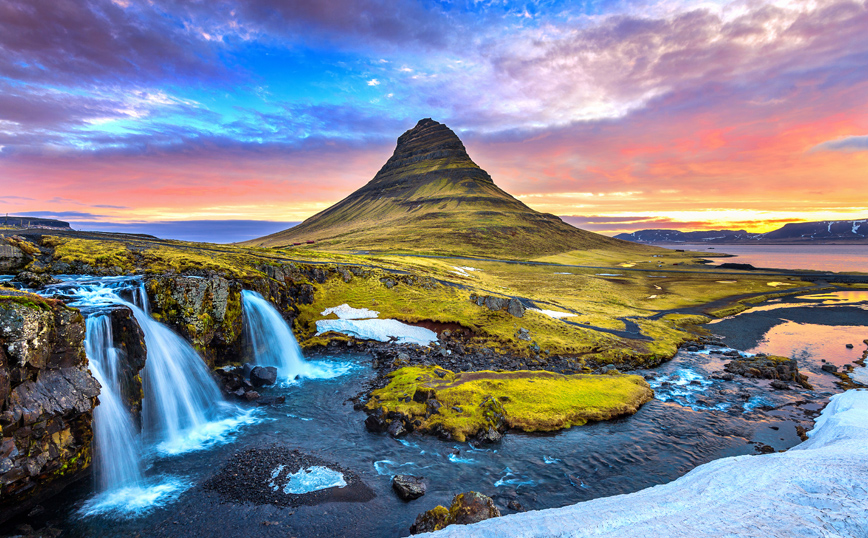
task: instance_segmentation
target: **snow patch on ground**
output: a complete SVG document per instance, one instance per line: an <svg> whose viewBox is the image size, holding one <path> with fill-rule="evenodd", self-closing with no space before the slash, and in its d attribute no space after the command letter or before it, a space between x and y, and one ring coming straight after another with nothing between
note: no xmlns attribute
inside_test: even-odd
<svg viewBox="0 0 868 538"><path fill-rule="evenodd" d="M794 283L778 282L768 282L767 285L772 287L789 286L795 285Z"/></svg>
<svg viewBox="0 0 868 538"><path fill-rule="evenodd" d="M364 308L359 309L351 307L347 304L343 304L335 307L328 308L321 313L321 315L326 316L333 313L338 316L339 319L346 320L360 319L377 318L379 314L379 311L374 311Z"/></svg>
<svg viewBox="0 0 868 538"><path fill-rule="evenodd" d="M393 319L365 319L359 320L340 319L336 320L320 320L316 322L317 330L317 335L332 331L341 333L361 339L376 340L382 342L388 342L394 337L398 343L411 343L426 346L433 342L437 341L437 334L433 331L425 328L408 325Z"/></svg>
<svg viewBox="0 0 868 538"><path fill-rule="evenodd" d="M453 266L453 271L450 272L458 274L466 277L472 276L467 272L479 271L481 270L473 267L465 266Z"/></svg>
<svg viewBox="0 0 868 538"><path fill-rule="evenodd" d="M855 367L853 371L850 374L850 379L854 381L862 384L868 386L868 367Z"/></svg>
<svg viewBox="0 0 868 538"><path fill-rule="evenodd" d="M759 536L777 538L828 536L868 536L868 512L865 507L868 496L868 390L850 390L833 396L809 435L810 439L786 452L763 455L746 455L720 459L698 467L675 481L630 494L592 500L567 507L513 514L465 526L454 525L438 532L419 536L484 538L505 537L594 537L655 536L701 538L728 536Z"/></svg>
<svg viewBox="0 0 868 538"><path fill-rule="evenodd" d="M569 317L573 317L577 315L577 314L566 312L562 312L544 309L530 308L529 311L533 311L553 318L559 319Z"/></svg>

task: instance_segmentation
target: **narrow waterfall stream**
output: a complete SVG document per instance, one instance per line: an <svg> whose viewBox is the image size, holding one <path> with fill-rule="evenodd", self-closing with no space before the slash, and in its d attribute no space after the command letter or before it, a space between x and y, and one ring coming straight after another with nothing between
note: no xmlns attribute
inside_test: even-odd
<svg viewBox="0 0 868 538"><path fill-rule="evenodd" d="M259 366L268 366L277 367L278 377L284 384L293 382L301 378L330 378L346 373L347 364L337 367L332 363L305 361L301 349L288 324L274 306L255 291L246 290L242 291L242 305L245 316L245 331L253 349L254 363Z"/></svg>
<svg viewBox="0 0 868 538"><path fill-rule="evenodd" d="M139 486L143 481L141 454L138 438L129 413L122 403L118 374L118 351L114 346L110 318L105 315L92 315L86 319L86 337L85 346L89 361L89 369L101 385L100 404L94 410L94 440L95 464L97 483L100 491L111 491L130 486Z"/></svg>

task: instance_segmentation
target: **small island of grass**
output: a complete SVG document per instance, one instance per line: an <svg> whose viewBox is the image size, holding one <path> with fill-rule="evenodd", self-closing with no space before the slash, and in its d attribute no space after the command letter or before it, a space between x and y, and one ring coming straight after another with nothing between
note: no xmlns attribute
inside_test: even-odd
<svg viewBox="0 0 868 538"><path fill-rule="evenodd" d="M403 427L423 432L445 434L458 441L507 429L516 429L528 432L556 430L635 413L641 406L653 397L653 391L642 377L634 375L596 375L580 374L566 375L543 371L523 371L503 372L485 371L456 373L439 367L405 367L391 373L388 385L372 392L367 408L373 417L381 417L385 425L399 421Z"/></svg>

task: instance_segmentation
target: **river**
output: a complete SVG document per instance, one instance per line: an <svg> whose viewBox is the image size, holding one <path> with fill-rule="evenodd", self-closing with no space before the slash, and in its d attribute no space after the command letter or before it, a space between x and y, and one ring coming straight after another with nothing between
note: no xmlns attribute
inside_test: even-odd
<svg viewBox="0 0 868 538"><path fill-rule="evenodd" d="M364 412L356 411L348 400L359 393L373 376L368 354L317 354L306 358L336 373L334 377L305 379L263 390L263 397L286 396L285 403L258 408L251 404L239 403L248 419L197 450L173 454L149 450L144 475L155 484L175 484L175 491L152 502L106 512L88 510L97 494L94 480L84 479L43 505L46 511L34 520L64 530L64 536L96 538L122 536L158 537L179 536L405 536L416 515L439 504L448 504L454 494L472 489L491 496L502 507L515 500L528 510L557 507L596 498L631 492L676 479L700 464L727 456L759 453L761 448L784 450L799 443L796 426L811 429L814 416L832 394L839 392L835 377L821 369L824 360L842 367L860 357L868 331L868 291L847 291L782 299L707 326L727 344L690 352L682 350L670 361L653 370L634 372L648 377L656 396L633 416L548 434L508 433L498 445L480 447L411 434L400 440L364 429ZM355 472L376 496L365 502L332 502L292 508L236 502L204 487L207 480L247 449L277 445L292 447ZM722 353L735 349L748 353L773 352L796 357L816 390L773 391L768 381L737 378L731 382L712 377L725 363ZM423 498L407 503L399 500L390 489L390 477L397 472L425 476L429 491Z"/></svg>
<svg viewBox="0 0 868 538"><path fill-rule="evenodd" d="M732 254L734 258L714 259L715 263L743 263L763 268L794 269L839 272L857 272L868 273L868 245L730 245L724 244L714 245L686 243L682 244L660 244L655 246L673 249L680 249L721 254Z"/></svg>

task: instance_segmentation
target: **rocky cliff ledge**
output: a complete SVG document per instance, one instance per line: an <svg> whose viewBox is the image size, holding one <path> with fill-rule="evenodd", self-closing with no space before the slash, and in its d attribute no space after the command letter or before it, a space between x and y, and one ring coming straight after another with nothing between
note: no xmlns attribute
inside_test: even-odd
<svg viewBox="0 0 868 538"><path fill-rule="evenodd" d="M299 313L297 304L312 304L314 288L311 282L324 283L332 269L292 264L261 265L262 277L228 278L218 274L198 275L163 275L147 278L146 287L153 317L171 327L193 344L209 365L213 367L241 360L245 357L241 293L245 289L254 290L275 304L290 324Z"/></svg>
<svg viewBox="0 0 868 538"><path fill-rule="evenodd" d="M79 475L91 463L92 417L100 387L88 371L84 343L86 329L84 320L79 311L34 295L0 289L0 436L0 521L8 519L61 488Z"/></svg>

